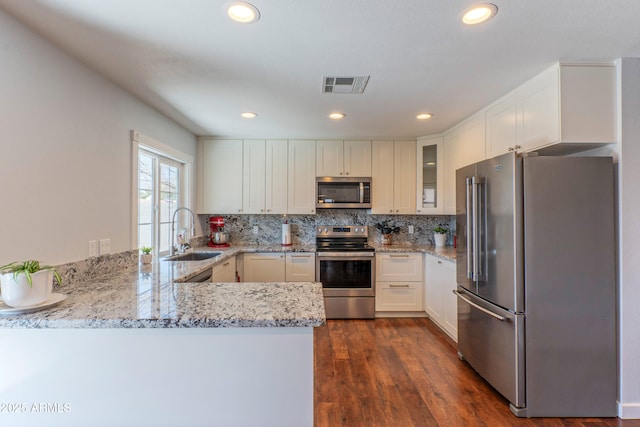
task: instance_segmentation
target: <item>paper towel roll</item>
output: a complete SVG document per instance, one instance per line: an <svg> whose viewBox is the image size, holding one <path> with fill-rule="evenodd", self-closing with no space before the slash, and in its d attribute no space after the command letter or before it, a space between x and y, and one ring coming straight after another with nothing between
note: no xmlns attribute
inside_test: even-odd
<svg viewBox="0 0 640 427"><path fill-rule="evenodd" d="M288 224L282 224L282 245L284 246L288 246L292 244L291 241L291 231L290 224L286 223Z"/></svg>

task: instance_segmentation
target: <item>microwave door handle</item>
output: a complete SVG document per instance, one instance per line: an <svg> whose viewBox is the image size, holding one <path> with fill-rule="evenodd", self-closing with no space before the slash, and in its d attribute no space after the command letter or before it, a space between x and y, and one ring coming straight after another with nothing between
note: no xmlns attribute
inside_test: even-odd
<svg viewBox="0 0 640 427"><path fill-rule="evenodd" d="M360 199L359 199L361 204L364 203L364 184L365 183L361 182L359 184L359 189L360 189L359 193Z"/></svg>
<svg viewBox="0 0 640 427"><path fill-rule="evenodd" d="M472 201L471 194L472 182L471 178L465 178L466 202L466 244L467 266L467 278L473 280L473 256L472 252L473 238L472 209Z"/></svg>

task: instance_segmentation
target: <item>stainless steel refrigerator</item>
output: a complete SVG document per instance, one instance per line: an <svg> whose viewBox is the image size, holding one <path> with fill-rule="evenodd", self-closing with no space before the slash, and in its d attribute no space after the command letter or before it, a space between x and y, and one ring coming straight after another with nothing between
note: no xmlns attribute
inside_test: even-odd
<svg viewBox="0 0 640 427"><path fill-rule="evenodd" d="M458 354L509 401L512 412L520 417L605 417L617 415L616 284L614 217L614 179L612 159L607 157L535 157L511 153L458 169L456 177L456 224L457 242Z"/></svg>

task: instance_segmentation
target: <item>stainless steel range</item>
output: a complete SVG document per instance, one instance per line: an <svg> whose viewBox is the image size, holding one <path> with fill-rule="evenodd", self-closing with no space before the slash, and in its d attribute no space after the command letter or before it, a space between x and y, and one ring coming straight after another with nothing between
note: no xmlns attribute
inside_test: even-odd
<svg viewBox="0 0 640 427"><path fill-rule="evenodd" d="M330 319L349 318L375 318L375 249L367 244L368 234L368 226L317 226L316 233L316 280L323 283L323 287L326 313L326 317Z"/></svg>

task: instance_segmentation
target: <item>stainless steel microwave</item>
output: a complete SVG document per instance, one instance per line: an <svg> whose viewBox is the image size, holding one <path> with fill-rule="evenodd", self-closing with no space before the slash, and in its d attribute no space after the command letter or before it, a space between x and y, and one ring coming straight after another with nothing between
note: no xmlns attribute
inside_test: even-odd
<svg viewBox="0 0 640 427"><path fill-rule="evenodd" d="M371 177L316 177L316 208L320 209L333 208L371 208Z"/></svg>

